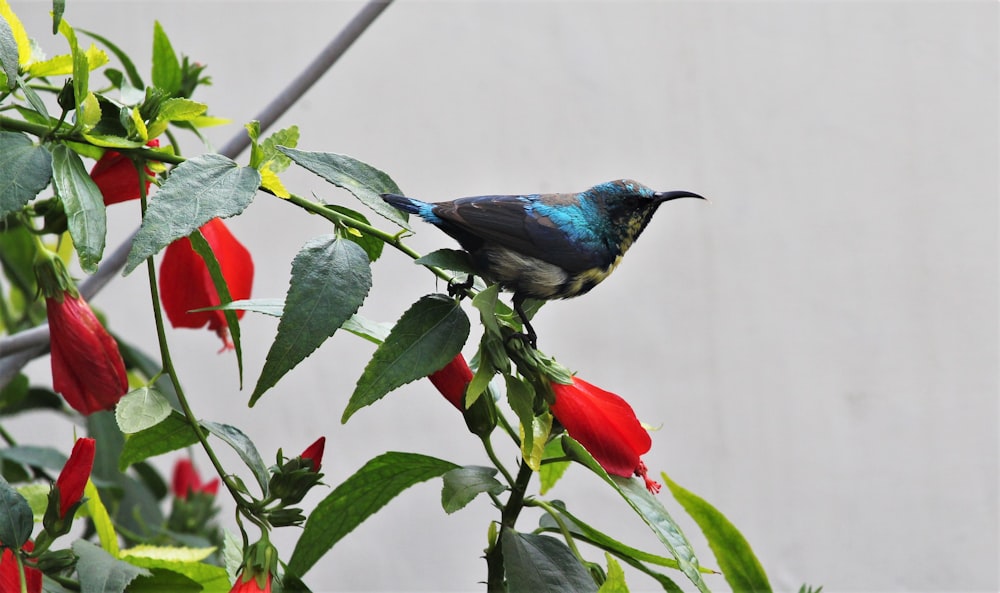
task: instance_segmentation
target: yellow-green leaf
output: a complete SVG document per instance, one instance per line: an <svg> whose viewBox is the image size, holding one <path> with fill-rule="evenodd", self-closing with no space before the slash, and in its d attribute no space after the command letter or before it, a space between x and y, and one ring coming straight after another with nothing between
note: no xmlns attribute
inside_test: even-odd
<svg viewBox="0 0 1000 593"><path fill-rule="evenodd" d="M19 63L22 67L31 61L32 54L31 43L27 33L23 25L11 8L6 0L0 0L0 14L7 22L10 28L17 46L19 55Z"/></svg>
<svg viewBox="0 0 1000 593"><path fill-rule="evenodd" d="M35 77L43 77L69 75L73 73L73 58L72 54L63 54L43 61L32 63L27 69L30 74ZM106 53L92 43L85 53L87 60L89 70L94 70L107 63L109 59Z"/></svg>
<svg viewBox="0 0 1000 593"><path fill-rule="evenodd" d="M88 479L84 493L87 499L86 507L92 520L102 548L116 559L119 555L119 545L116 532L106 508L101 501L99 493L92 481Z"/></svg>
<svg viewBox="0 0 1000 593"><path fill-rule="evenodd" d="M262 181L261 186L272 192L279 198L288 199L290 194L281 181L278 175L269 167L270 160L260 170Z"/></svg>
<svg viewBox="0 0 1000 593"><path fill-rule="evenodd" d="M130 560L142 558L172 562L192 563L201 561L210 556L217 549L214 547L198 548L140 545L121 551L120 559Z"/></svg>

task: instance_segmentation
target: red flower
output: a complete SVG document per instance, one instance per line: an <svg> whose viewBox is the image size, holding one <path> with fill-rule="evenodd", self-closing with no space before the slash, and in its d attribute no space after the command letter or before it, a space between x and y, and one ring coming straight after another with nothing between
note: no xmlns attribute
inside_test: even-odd
<svg viewBox="0 0 1000 593"><path fill-rule="evenodd" d="M312 471L317 474L320 470L325 444L325 437L321 437L303 451L299 458L310 461L312 466Z"/></svg>
<svg viewBox="0 0 1000 593"><path fill-rule="evenodd" d="M95 440L91 438L80 438L76 442L69 458L58 476L55 485L58 490L60 503L59 512L59 517L64 518L73 506L81 500L92 469L95 455Z"/></svg>
<svg viewBox="0 0 1000 593"><path fill-rule="evenodd" d="M173 327L199 328L206 325L223 339L224 349L233 348L228 336L225 316L222 311L189 312L196 309L220 305L220 300L203 259L194 250L188 238L182 238L168 245L161 263L159 285L164 309ZM253 279L253 262L249 252L231 233L223 222L216 218L203 225L200 229L218 261L232 299L237 300L249 298ZM245 311L237 311L237 317L241 318Z"/></svg>
<svg viewBox="0 0 1000 593"><path fill-rule="evenodd" d="M189 459L184 458L177 461L175 466L171 485L174 496L180 499L186 499L190 492L204 492L214 496L217 494L220 483L218 476L209 482L203 483L200 476L192 463Z"/></svg>
<svg viewBox="0 0 1000 593"><path fill-rule="evenodd" d="M263 579L264 573L253 574L245 569L236 580L230 592L231 593L270 593L271 589L272 575L268 572Z"/></svg>
<svg viewBox="0 0 1000 593"><path fill-rule="evenodd" d="M441 394L460 411L465 411L464 400L467 388L473 377L473 373L460 352L454 359L441 369L433 373L428 377Z"/></svg>
<svg viewBox="0 0 1000 593"><path fill-rule="evenodd" d="M138 171L130 158L118 152L108 149L89 172L92 179L101 191L106 205L117 203L129 200L138 199L140 196ZM159 147L159 139L148 141L147 146L155 148ZM155 173L146 167L146 172L150 177ZM151 181L146 180L145 184L147 192Z"/></svg>
<svg viewBox="0 0 1000 593"><path fill-rule="evenodd" d="M47 297L46 302L51 341L51 364L54 390L62 394L71 407L85 415L102 410L111 410L128 390L124 363L116 342L100 323L87 303L83 298L65 292L58 296Z"/></svg>
<svg viewBox="0 0 1000 593"><path fill-rule="evenodd" d="M608 473L625 477L636 475L644 478L647 488L654 493L660 489L660 485L647 477L647 468L639 457L648 452L651 446L651 438L638 420L631 406L619 396L590 384L574 376L572 385L552 383L555 401L550 407L552 413L565 428L571 437L580 442L594 458Z"/></svg>
<svg viewBox="0 0 1000 593"><path fill-rule="evenodd" d="M21 582L14 551L7 547L0 556L0 592L21 592ZM26 563L24 567L26 589L27 593L42 593L42 572ZM23 549L29 552L33 550L33 544L29 541L24 544Z"/></svg>

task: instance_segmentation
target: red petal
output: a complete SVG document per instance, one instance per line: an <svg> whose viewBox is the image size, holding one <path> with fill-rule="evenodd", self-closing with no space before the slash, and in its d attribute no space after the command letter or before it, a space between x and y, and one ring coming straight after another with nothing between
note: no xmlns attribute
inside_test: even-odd
<svg viewBox="0 0 1000 593"><path fill-rule="evenodd" d="M189 239L183 238L167 246L160 268L160 283L161 299L168 318L174 327L199 328L205 326L214 331L228 344L224 312L219 311L189 312L195 309L219 305L220 301L205 263L191 246ZM253 278L253 262L249 252L231 233L221 220L213 219L201 227L201 231L217 259L233 300L249 299ZM237 317L241 318L245 311L237 311Z"/></svg>
<svg viewBox="0 0 1000 593"><path fill-rule="evenodd" d="M105 204L107 205L140 198L139 183L139 176L135 166L129 158L116 151L108 150L97 162L90 172L91 177L103 195ZM159 147L159 139L148 141L147 146L154 147ZM149 176L154 174L147 167L146 171ZM150 184L147 180L146 185L147 192Z"/></svg>
<svg viewBox="0 0 1000 593"><path fill-rule="evenodd" d="M16 593L21 591L21 581L14 553L11 549L4 549L0 558L0 591ZM42 572L37 569L25 564L25 576L27 593L42 593ZM25 543L24 547L25 551L31 551L33 547L30 541Z"/></svg>
<svg viewBox="0 0 1000 593"><path fill-rule="evenodd" d="M76 442L69 458L57 479L55 484L59 491L60 501L59 517L64 517L71 506L81 500L93 466L95 451L95 440L91 438L80 438Z"/></svg>
<svg viewBox="0 0 1000 593"><path fill-rule="evenodd" d="M428 376L432 383L446 399L461 411L465 409L464 398L467 388L473 377L473 374L461 352L444 367Z"/></svg>
<svg viewBox="0 0 1000 593"><path fill-rule="evenodd" d="M176 498L186 499L190 492L205 492L213 495L217 494L220 479L216 478L207 483L203 483L199 474L190 459L184 458L176 462L171 483L171 490Z"/></svg>
<svg viewBox="0 0 1000 593"><path fill-rule="evenodd" d="M651 448L651 439L636 417L630 405L619 396L574 377L574 385L552 384L556 399L550 408L553 414L566 429L570 436L580 442L608 473L625 477L631 477L640 464L640 456Z"/></svg>
<svg viewBox="0 0 1000 593"><path fill-rule="evenodd" d="M85 415L98 411L112 409L127 391L128 387L124 364L116 342L100 323L87 303L81 298L65 293L61 302L57 298L51 297L46 299L51 348L51 363L54 391L61 393L71 407Z"/></svg>
<svg viewBox="0 0 1000 593"><path fill-rule="evenodd" d="M312 472L319 472L320 470L325 444L325 437L321 437L304 450L300 456L304 460L309 460L312 464Z"/></svg>

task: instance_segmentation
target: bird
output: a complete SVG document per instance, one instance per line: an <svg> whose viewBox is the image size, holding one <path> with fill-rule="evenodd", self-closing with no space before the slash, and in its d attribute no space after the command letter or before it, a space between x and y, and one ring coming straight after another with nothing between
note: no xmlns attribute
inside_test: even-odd
<svg viewBox="0 0 1000 593"><path fill-rule="evenodd" d="M523 309L524 299L554 300L584 295L610 275L664 202L682 198L706 199L695 193L681 190L660 192L630 178L601 183L581 192L514 195L484 195L439 202L427 202L397 194L381 194L382 200L400 211L417 215L456 240L469 257L475 274L513 293L512 303L523 324L525 336L533 348L537 348L537 335ZM461 288L471 287L471 278Z"/></svg>

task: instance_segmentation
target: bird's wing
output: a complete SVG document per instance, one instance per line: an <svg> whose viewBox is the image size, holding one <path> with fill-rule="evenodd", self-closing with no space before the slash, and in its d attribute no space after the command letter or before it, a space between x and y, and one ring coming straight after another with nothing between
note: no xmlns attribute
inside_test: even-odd
<svg viewBox="0 0 1000 593"><path fill-rule="evenodd" d="M434 213L451 225L482 239L553 264L573 273L605 265L602 246L597 244L597 238L588 234L585 229L577 229L573 232L559 226L547 216L542 216L532 208L532 199L526 196L501 195L464 198L435 205Z"/></svg>

